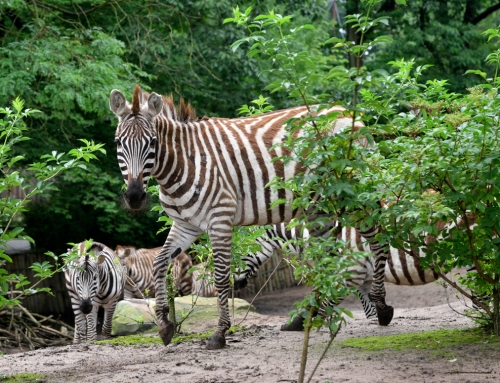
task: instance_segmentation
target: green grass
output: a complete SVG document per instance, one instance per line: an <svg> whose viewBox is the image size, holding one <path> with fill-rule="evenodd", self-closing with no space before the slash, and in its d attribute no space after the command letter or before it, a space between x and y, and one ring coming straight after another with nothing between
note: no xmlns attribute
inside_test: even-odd
<svg viewBox="0 0 500 383"><path fill-rule="evenodd" d="M105 345L111 345L136 346L162 345L162 341L157 333L153 334L144 333L142 334L134 334L126 336L121 336L111 339L97 341L96 344ZM209 330L209 331L198 333L191 333L178 335L173 337L171 343L191 342L195 340L203 340L208 339L214 330ZM227 332L228 335L245 329L241 326L232 326Z"/></svg>
<svg viewBox="0 0 500 383"><path fill-rule="evenodd" d="M402 350L411 349L436 350L459 345L468 344L489 344L496 343L495 346L500 346L500 338L490 335L484 334L481 329L466 329L464 330L440 330L428 332L405 334L398 335L363 338L353 338L344 340L340 342L340 347L349 347L356 348L368 351L387 350Z"/></svg>
<svg viewBox="0 0 500 383"><path fill-rule="evenodd" d="M44 382L45 380L45 375L28 373L21 373L14 375L10 376L0 375L0 382L3 383L23 383L40 382Z"/></svg>

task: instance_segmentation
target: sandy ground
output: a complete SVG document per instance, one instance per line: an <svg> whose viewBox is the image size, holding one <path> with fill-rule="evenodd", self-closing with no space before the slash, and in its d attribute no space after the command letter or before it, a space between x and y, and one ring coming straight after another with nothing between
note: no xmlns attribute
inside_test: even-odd
<svg viewBox="0 0 500 383"><path fill-rule="evenodd" d="M191 383L204 382L295 382L298 376L303 334L299 333L281 332L279 330L294 302L302 299L308 289L299 287L259 297L254 303L258 313L251 313L243 324L247 326L247 330L227 337L228 345L222 350L207 352L204 341L196 341L177 345L136 347L89 345L55 347L0 357L0 377L23 372L41 373L47 376L45 382L115 382L126 383L187 382ZM500 382L500 347L481 345L462 346L445 351L439 355L424 349L417 350L368 352L333 346L327 353L311 382L388 383L396 382L425 383L455 383ZM442 329L473 327L472 322L452 310L446 302L445 288L435 284L420 287L407 287L387 286L387 302L397 307L392 324L386 327L378 326L376 322L364 319L360 302L351 297L343 305L354 312L354 317L338 335L338 339L394 334ZM309 349L308 376L329 339L327 331L312 332ZM462 307L454 297L451 305L460 311ZM215 323L207 323L204 327L210 328Z"/></svg>

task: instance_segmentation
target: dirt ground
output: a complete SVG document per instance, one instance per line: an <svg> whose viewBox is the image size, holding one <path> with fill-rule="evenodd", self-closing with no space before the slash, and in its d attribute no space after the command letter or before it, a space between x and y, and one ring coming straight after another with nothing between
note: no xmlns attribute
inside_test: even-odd
<svg viewBox="0 0 500 383"><path fill-rule="evenodd" d="M303 333L279 332L279 327L285 320L293 302L300 300L308 290L303 286L262 296L254 302L258 313L251 313L243 324L247 326L247 330L227 337L228 345L223 350L207 351L203 340L175 345L131 347L103 345L71 345L8 355L0 357L0 377L25 372L46 374L45 382L56 383L68 382L145 383L168 382L182 383L213 382L295 382L298 376ZM500 382L500 351L498 347L483 345L460 346L446 351L439 356L424 349L401 351L385 351L371 352L335 347L335 341L314 376L311 382L388 383L398 382L421 383L457 383ZM338 336L339 340L348 338L385 335L432 330L473 327L472 322L452 310L447 304L445 289L436 283L425 286L415 287L387 286L387 302L397 307L392 323L386 327L379 327L375 321L364 319L360 302L351 297L343 305L354 312L354 317ZM329 339L326 330L312 333L309 349L308 376L323 350ZM454 297L450 303L459 311L463 308ZM214 323L207 323L200 331L214 326ZM457 359L453 364L449 359Z"/></svg>

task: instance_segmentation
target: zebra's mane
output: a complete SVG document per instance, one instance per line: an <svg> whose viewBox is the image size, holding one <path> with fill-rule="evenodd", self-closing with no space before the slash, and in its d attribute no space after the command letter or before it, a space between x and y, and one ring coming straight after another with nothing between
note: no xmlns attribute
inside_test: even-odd
<svg viewBox="0 0 500 383"><path fill-rule="evenodd" d="M78 245L77 244L79 253L83 256L83 267L87 272L88 270L90 258L89 256L91 252L97 253L103 251L105 246L101 243L97 242L93 242L91 246L87 251L85 248L85 244L86 243L82 242Z"/></svg>
<svg viewBox="0 0 500 383"><path fill-rule="evenodd" d="M175 105L172 94L167 96L162 96L163 103L163 107L162 111L164 116L168 118L183 123L198 121L195 109L190 103L186 103L183 98L180 98L178 105ZM136 85L132 102L132 112L135 114L140 112L142 105L146 104L150 94L142 91L138 85Z"/></svg>

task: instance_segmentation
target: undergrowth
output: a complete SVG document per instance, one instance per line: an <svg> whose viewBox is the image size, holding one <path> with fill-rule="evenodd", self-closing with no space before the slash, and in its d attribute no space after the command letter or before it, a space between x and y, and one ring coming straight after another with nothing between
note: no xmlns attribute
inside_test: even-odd
<svg viewBox="0 0 500 383"><path fill-rule="evenodd" d="M349 347L361 349L366 351L389 350L403 350L410 349L437 350L450 347L467 344L490 344L495 343L495 346L500 346L500 339L492 335L485 333L480 328L470 329L440 330L427 332L363 338L353 338L344 340L340 342L340 347Z"/></svg>
<svg viewBox="0 0 500 383"><path fill-rule="evenodd" d="M105 340L97 341L96 344L103 345L141 346L156 345L162 345L162 341L158 334L144 333L139 334L134 334L126 336L121 336L114 338ZM173 337L171 343L186 343L198 340L203 340L208 339L214 330L209 330L205 332L195 333L186 333ZM227 332L226 334L231 334L245 330L243 326L232 326Z"/></svg>
<svg viewBox="0 0 500 383"><path fill-rule="evenodd" d="M14 375L10 376L0 375L0 382L3 383L22 383L41 382L45 382L45 375L40 374L26 373L21 373Z"/></svg>

